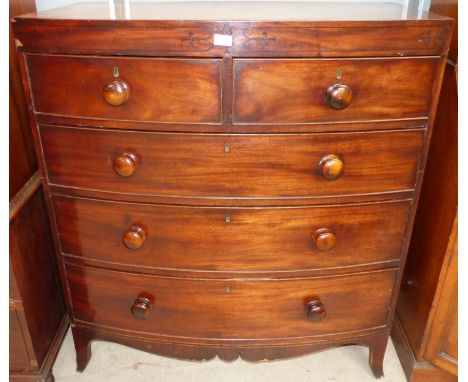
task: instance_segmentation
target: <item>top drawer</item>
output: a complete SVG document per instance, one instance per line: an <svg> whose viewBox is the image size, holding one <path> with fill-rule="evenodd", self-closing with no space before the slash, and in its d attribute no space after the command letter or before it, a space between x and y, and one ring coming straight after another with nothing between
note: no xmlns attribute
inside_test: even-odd
<svg viewBox="0 0 468 382"><path fill-rule="evenodd" d="M166 59L107 57L95 57L28 55L27 64L32 90L34 108L35 112L90 118L153 122L188 123L221 123L221 60L213 59Z"/></svg>
<svg viewBox="0 0 468 382"><path fill-rule="evenodd" d="M394 119L427 117L431 102L433 81L439 61L438 57L421 57L423 58L360 59L234 59L234 76L233 119L234 123L274 123L278 124L301 123L313 123Z"/></svg>

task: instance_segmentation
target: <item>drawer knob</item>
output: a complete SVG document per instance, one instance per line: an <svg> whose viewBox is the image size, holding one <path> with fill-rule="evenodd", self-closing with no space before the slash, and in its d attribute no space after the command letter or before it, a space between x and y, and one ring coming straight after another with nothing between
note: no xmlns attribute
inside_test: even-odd
<svg viewBox="0 0 468 382"><path fill-rule="evenodd" d="M152 303L149 299L145 297L139 296L134 302L131 308L131 312L133 316L137 319L142 319L140 320L146 319L148 318L151 312L152 307Z"/></svg>
<svg viewBox="0 0 468 382"><path fill-rule="evenodd" d="M104 99L109 105L114 106L118 106L124 104L128 99L130 95L130 88L128 84L124 81L119 79L120 80L115 80L110 82L103 87L102 91L102 95Z"/></svg>
<svg viewBox="0 0 468 382"><path fill-rule="evenodd" d="M352 91L347 85L339 84L334 84L328 88L326 92L325 99L327 105L334 109L339 110L343 109L350 105L352 101Z"/></svg>
<svg viewBox="0 0 468 382"><path fill-rule="evenodd" d="M143 227L136 225L132 225L125 233L122 239L122 240L124 244L128 249L135 250L139 249L143 244L146 238L146 233Z"/></svg>
<svg viewBox="0 0 468 382"><path fill-rule="evenodd" d="M335 180L339 178L342 174L344 169L344 163L338 156L334 155L328 155L323 157L319 163L320 172L325 179L330 180Z"/></svg>
<svg viewBox="0 0 468 382"><path fill-rule="evenodd" d="M307 302L305 306L306 313L308 320L314 322L318 322L322 321L325 317L326 315L326 311L322 303L317 299L312 299Z"/></svg>
<svg viewBox="0 0 468 382"><path fill-rule="evenodd" d="M328 228L322 228L318 229L314 232L313 237L315 244L316 248L320 251L327 251L332 249L335 245L336 241L336 237L332 229Z"/></svg>
<svg viewBox="0 0 468 382"><path fill-rule="evenodd" d="M113 162L113 168L115 172L119 175L123 177L128 177L132 175L135 171L137 162L137 158L135 154L129 153L123 153L115 158Z"/></svg>

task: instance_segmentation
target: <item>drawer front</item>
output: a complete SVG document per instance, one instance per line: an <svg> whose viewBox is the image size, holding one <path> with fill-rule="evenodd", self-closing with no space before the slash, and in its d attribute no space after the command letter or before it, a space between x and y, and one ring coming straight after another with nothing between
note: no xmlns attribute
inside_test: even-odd
<svg viewBox="0 0 468 382"><path fill-rule="evenodd" d="M36 112L42 113L91 118L136 121L159 122L218 123L221 119L221 60L211 59L154 59L146 58L96 57L27 55L27 64L32 90L34 108Z"/></svg>
<svg viewBox="0 0 468 382"><path fill-rule="evenodd" d="M67 265L69 289L71 294L74 316L76 320L123 329L190 338L251 339L294 337L307 337L368 329L385 325L396 274L393 270L347 276L324 278L242 281L231 280L211 280L156 277ZM312 300L320 301L327 316L310 315L312 319L323 319L317 322L307 319L305 305ZM135 319L130 310L139 297L149 299L145 305L140 299L136 313L142 318L149 313L146 319Z"/></svg>
<svg viewBox="0 0 468 382"><path fill-rule="evenodd" d="M110 22L104 27L98 29L87 20L78 27L68 28L51 23L41 23L39 33L38 26L30 23L23 23L18 19L15 24L21 23L21 26L14 25L15 36L27 50L37 52L91 54L114 55L131 54L141 56L151 56L170 55L175 56L202 55L214 57L222 55L226 49L213 45L213 32L222 33L222 28L217 31L208 26L202 27L158 27L150 22L143 26L140 21L138 26L133 25L126 28L119 22ZM131 10L132 16L138 3L134 3ZM142 13L144 18L148 16L147 11ZM411 28L407 28L407 32L411 32ZM432 42L430 48L434 49ZM99 32L99 38L95 37ZM33 46L33 49L27 49Z"/></svg>
<svg viewBox="0 0 468 382"><path fill-rule="evenodd" d="M233 119L235 123L273 123L277 124L375 120L427 117L430 106L433 82L440 58L425 58L376 59L235 59L234 64L234 72ZM327 90L334 85L330 92L330 99L326 99ZM340 110L333 107L345 107Z"/></svg>
<svg viewBox="0 0 468 382"><path fill-rule="evenodd" d="M270 208L213 208L164 206L114 202L55 196L54 205L61 242L61 252L85 258L108 262L115 268L122 264L164 269L241 272L296 271L352 266L399 259L407 219L410 207L410 201L373 204L314 207Z"/></svg>
<svg viewBox="0 0 468 382"><path fill-rule="evenodd" d="M362 194L413 189L424 133L423 129L403 131L354 133L283 135L241 135L150 133L42 126L41 134L49 182L54 184L106 191L165 196L210 197L279 198L318 197L330 195ZM330 161L334 154L339 159Z"/></svg>
<svg viewBox="0 0 468 382"><path fill-rule="evenodd" d="M442 50L447 49L447 40L446 35L450 33L448 26L427 26L417 25L392 27L390 34L388 25L384 26L373 23L368 23L359 27L338 27L334 25L309 27L293 28L281 28L269 26L248 25L243 28L242 33L238 38L231 50L256 55L267 52L270 56L282 56L294 54L320 57L337 57L350 56L355 57L383 55L389 56L406 55L439 55Z"/></svg>

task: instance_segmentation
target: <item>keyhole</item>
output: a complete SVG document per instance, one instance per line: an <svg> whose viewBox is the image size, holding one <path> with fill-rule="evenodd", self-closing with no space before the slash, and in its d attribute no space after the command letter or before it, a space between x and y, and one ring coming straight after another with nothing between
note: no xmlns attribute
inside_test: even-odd
<svg viewBox="0 0 468 382"><path fill-rule="evenodd" d="M337 80L341 80L342 78L342 69L340 68L339 67L336 73L336 78Z"/></svg>

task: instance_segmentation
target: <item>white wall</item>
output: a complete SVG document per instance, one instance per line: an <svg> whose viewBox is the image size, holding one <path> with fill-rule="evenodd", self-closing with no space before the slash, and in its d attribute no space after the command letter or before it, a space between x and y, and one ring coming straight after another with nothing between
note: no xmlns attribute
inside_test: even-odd
<svg viewBox="0 0 468 382"><path fill-rule="evenodd" d="M83 1L86 2L86 0L36 0L36 6L38 11L50 9ZM429 9L430 0L389 0L385 1L394 3L403 4L409 3L410 4L417 4L419 3L422 8L426 10ZM338 1L359 2L380 2L377 0L340 0ZM110 0L91 0L94 2L107 2ZM140 2L150 2L156 0L134 0ZM182 1L180 0L159 0L167 2L173 1ZM285 1L298 1L296 0L282 0ZM196 1L194 0L184 0L187 1ZM222 0L214 0L217 1L224 1ZM269 1L267 0L259 0L262 1ZM313 1L315 0L308 0Z"/></svg>

